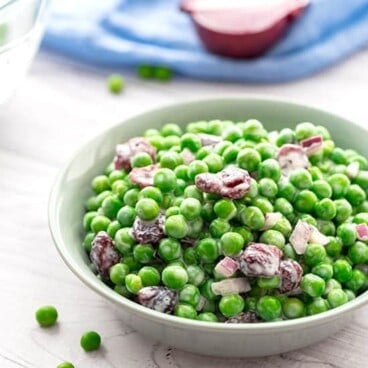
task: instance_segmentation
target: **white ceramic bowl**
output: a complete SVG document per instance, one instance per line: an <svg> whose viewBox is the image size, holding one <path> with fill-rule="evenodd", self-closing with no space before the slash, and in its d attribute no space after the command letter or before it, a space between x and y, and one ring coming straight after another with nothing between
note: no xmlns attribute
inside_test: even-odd
<svg viewBox="0 0 368 368"><path fill-rule="evenodd" d="M255 324L232 324L210 323L184 319L151 310L122 297L99 280L90 270L88 259L81 245L83 232L81 220L84 212L83 204L90 193L90 182L93 177L103 171L112 158L116 144L134 136L140 135L148 128L158 128L169 121L183 125L192 121L206 119L227 119L242 121L251 118L260 119L269 130L295 126L298 122L309 121L326 126L332 132L334 140L343 148L351 147L368 157L368 147L363 139L368 133L363 128L345 119L321 110L292 103L268 99L252 98L230 98L181 103L150 111L122 122L84 145L60 173L52 190L49 206L49 221L52 234L58 250L67 265L85 284L111 303L115 308L124 322L142 333L156 340L180 349L201 354L225 357L251 357L275 354L300 348L323 339L334 333L349 322L354 311L368 301L367 292L345 305L321 314L294 320Z"/></svg>

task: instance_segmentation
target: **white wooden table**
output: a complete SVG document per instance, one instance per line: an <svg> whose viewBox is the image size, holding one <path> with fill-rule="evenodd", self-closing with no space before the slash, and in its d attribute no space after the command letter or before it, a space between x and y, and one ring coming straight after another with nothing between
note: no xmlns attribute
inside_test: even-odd
<svg viewBox="0 0 368 368"><path fill-rule="evenodd" d="M368 51L355 56L348 61L312 78L282 85L241 85L199 82L177 78L169 84L142 81L127 73L126 92L118 97L110 96L105 87L105 78L110 72L78 65L58 57L45 54L39 55L22 86L11 100L0 107L0 321L0 368L53 368L61 361L70 360L79 368L124 368L153 368L294 367L344 367L354 368L368 366L367 346L368 342L368 306L357 313L354 324L324 342L298 351L262 359L225 360L196 356L162 346L141 336L121 323L103 299L83 285L65 266L53 246L47 223L47 204L49 191L58 169L83 142L123 118L150 108L184 99L214 95L219 96L254 93L286 97L334 111L364 124L368 121L367 97L368 87ZM59 325L47 330L38 328L34 320L34 311L42 304L54 304L59 310ZM103 349L86 355L79 346L80 335L89 328L99 331L103 339Z"/></svg>

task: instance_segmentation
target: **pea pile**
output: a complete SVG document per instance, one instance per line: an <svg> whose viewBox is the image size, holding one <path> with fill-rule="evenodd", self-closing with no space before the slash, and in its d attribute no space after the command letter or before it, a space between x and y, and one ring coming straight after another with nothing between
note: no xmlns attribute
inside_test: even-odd
<svg viewBox="0 0 368 368"><path fill-rule="evenodd" d="M305 122L296 125L295 129L267 132L259 121L253 119L244 122L220 121L201 121L188 123L185 133L177 124L166 124L159 130L149 128L142 137L135 137L117 146L113 161L102 174L92 180L93 195L87 201L83 224L86 233L83 244L91 260L91 267L103 281L121 295L154 310L180 317L210 322L247 323L292 319L320 313L347 303L368 288L368 161L354 150L337 148L326 128Z"/></svg>

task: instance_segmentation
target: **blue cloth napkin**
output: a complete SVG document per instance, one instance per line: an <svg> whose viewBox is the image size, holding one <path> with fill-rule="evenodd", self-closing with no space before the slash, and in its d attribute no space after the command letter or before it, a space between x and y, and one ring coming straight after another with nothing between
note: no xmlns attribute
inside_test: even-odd
<svg viewBox="0 0 368 368"><path fill-rule="evenodd" d="M115 67L132 66L143 63L169 66L179 73L196 78L235 81L260 82L279 82L307 76L339 61L368 45L368 0L311 0L311 4L303 14L289 29L285 37L263 56L253 60L236 60L220 57L209 53L201 46L188 15L181 13L178 9L180 0L55 0L44 40L45 46L71 56L91 63Z"/></svg>

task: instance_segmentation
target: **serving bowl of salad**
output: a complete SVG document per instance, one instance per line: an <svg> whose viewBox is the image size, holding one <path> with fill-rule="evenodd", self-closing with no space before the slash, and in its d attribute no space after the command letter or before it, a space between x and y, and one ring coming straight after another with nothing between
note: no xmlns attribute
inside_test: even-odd
<svg viewBox="0 0 368 368"><path fill-rule="evenodd" d="M368 203L366 196L368 177L367 149L362 138L367 133L362 127L343 118L321 110L289 102L259 98L229 98L180 103L148 112L122 122L86 144L61 171L51 192L49 207L49 223L57 249L69 268L88 286L110 302L124 322L157 341L194 353L226 357L246 357L270 355L297 349L324 339L349 323L354 311L366 303L368 298Z"/></svg>

